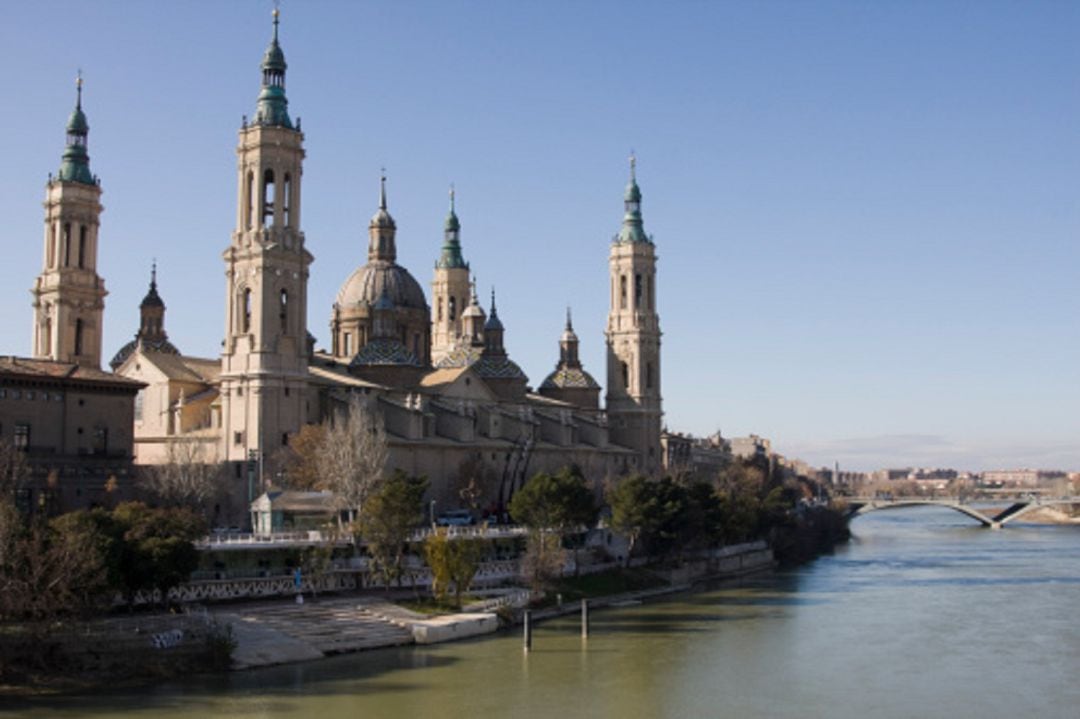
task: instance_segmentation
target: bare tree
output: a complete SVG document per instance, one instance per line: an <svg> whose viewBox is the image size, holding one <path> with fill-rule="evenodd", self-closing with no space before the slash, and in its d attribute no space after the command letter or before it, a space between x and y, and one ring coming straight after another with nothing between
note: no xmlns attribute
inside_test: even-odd
<svg viewBox="0 0 1080 719"><path fill-rule="evenodd" d="M197 438L180 438L168 444L167 463L148 470L146 478L148 489L166 505L192 507L205 507L208 502L220 490L219 480L224 464L213 459L204 442Z"/></svg>
<svg viewBox="0 0 1080 719"><path fill-rule="evenodd" d="M322 450L318 456L317 467L325 485L341 499L350 512L350 522L355 518L356 513L382 480L389 454L385 429L381 420L356 396L350 399L347 412L327 428Z"/></svg>

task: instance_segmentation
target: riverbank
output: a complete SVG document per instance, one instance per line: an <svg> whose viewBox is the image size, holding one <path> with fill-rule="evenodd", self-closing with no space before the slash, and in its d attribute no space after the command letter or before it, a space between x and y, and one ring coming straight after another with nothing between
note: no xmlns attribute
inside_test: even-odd
<svg viewBox="0 0 1080 719"><path fill-rule="evenodd" d="M231 649L231 670L243 670L309 661L337 655L412 644L434 644L491 634L521 620L521 612L507 609L429 615L418 613L396 603L416 596L408 591L389 597L381 591L378 595L324 594L297 604L294 598L221 605L197 612L179 614L147 613L67 625L61 635L47 640L53 647L35 671L13 675L0 685L0 696L79 693L119 682L137 684L207 671L207 652L225 641ZM770 570L777 564L763 543L720 554L708 562L689 563L677 569L651 572L659 586L589 597L590 608L597 609L691 591L696 585ZM532 613L536 621L580 611L580 601L558 603L558 596L551 596L552 605L540 607ZM0 638L13 651L9 634ZM508 589L506 597L524 592ZM497 598L479 605L497 603Z"/></svg>

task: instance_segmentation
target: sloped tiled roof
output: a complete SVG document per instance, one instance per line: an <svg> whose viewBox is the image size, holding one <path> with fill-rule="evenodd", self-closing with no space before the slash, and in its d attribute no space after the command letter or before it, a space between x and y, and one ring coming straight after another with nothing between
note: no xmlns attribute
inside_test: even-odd
<svg viewBox="0 0 1080 719"><path fill-rule="evenodd" d="M82 381L104 383L136 389L145 385L141 382L105 372L99 369L78 365L71 363L40 359L25 358L10 356L0 356L0 377L5 377L29 379L37 377L42 379Z"/></svg>

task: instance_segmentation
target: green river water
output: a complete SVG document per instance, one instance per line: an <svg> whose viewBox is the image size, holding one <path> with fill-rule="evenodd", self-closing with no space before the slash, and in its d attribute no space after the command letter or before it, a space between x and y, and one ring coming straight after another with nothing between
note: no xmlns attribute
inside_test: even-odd
<svg viewBox="0 0 1080 719"><path fill-rule="evenodd" d="M200 676L173 683L0 707L0 714L14 716L200 718L219 717L430 717L441 719L488 717L778 717L1080 717L1080 528L1012 524L1002 531L985 530L964 516L937 507L876 513L854 520L852 543L796 571L769 574L657 602L593 613L590 639L582 641L576 617L540 624L531 654L524 654L519 633L425 648L387 649L304 664L216 676Z"/></svg>

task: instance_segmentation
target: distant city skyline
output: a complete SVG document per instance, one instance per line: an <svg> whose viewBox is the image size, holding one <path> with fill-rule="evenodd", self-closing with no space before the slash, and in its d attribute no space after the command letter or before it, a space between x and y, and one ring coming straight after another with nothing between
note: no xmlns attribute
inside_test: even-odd
<svg viewBox="0 0 1080 719"><path fill-rule="evenodd" d="M283 2L280 40L289 64L288 107L306 134L303 228L313 255L307 321L320 346L327 346L331 305L342 282L363 260L382 167L386 167L389 206L398 224L399 259L429 291L451 182L455 185L463 251L485 297L494 283L508 351L536 385L554 366L567 305L571 306L585 367L603 383L608 243L619 227L629 153L636 151L645 227L657 244L665 422L674 431L766 436L783 455L847 471L909 466L1080 469L1080 143L1074 125L1080 114L1080 6L1069 3L653 3L625 2L502 4ZM235 136L242 117L253 113L273 2L181 4L49 2L8 6L0 36L0 60L10 70L0 193L6 260L0 267L0 352L30 355L30 287L41 268L43 183L59 167L78 69L82 69L91 161L104 189L99 263L107 288L103 365L133 335L155 257L169 338L186 354L215 357L220 351L224 283L221 257L235 224Z"/></svg>

